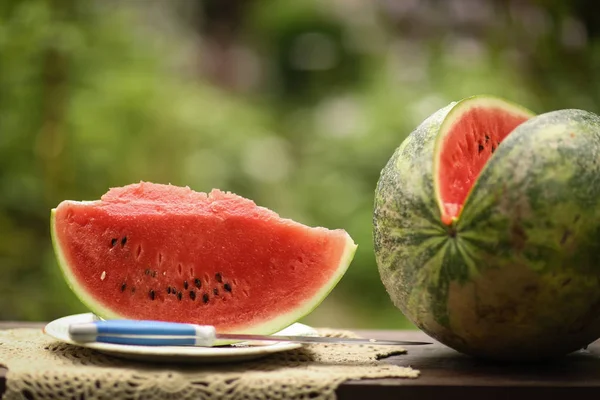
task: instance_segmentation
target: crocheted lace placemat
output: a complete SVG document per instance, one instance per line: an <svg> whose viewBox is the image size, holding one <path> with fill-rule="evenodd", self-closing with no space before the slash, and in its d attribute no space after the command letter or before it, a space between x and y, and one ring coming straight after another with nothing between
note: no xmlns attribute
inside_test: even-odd
<svg viewBox="0 0 600 400"><path fill-rule="evenodd" d="M250 361L221 364L170 364L135 361L118 358L89 349L60 342L34 329L13 329L0 332L0 363L8 368L5 399L84 399L88 400L105 399L115 400L128 399L291 399L335 399L335 389L343 382L349 380L381 378L417 378L420 372L409 367L401 367L385 363L381 358L406 352L396 347L367 345L313 344ZM319 328L320 335L334 337L357 337L352 332Z"/></svg>

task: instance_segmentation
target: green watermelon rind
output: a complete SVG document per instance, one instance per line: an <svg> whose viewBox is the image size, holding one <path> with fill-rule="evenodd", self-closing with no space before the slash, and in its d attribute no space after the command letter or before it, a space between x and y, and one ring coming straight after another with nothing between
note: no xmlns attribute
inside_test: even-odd
<svg viewBox="0 0 600 400"><path fill-rule="evenodd" d="M358 246L346 231L346 244L335 273L331 277L327 283L323 285L319 291L301 305L293 310L261 324L255 325L248 329L241 328L246 334L273 334L287 327L308 315L317 308L337 285L351 264ZM56 230L56 225L55 221L56 209L51 209L50 223L52 244L60 270L69 288L76 296L91 312L104 319L126 319L126 317L115 313L87 294L78 283L70 268L60 244ZM231 343L231 341L218 341L216 345ZM77 203L87 203L85 202L73 202Z"/></svg>
<svg viewBox="0 0 600 400"><path fill-rule="evenodd" d="M462 102L457 102L440 109L420 124L396 150L382 171L375 195L373 238L377 263L382 281L392 301L416 326L441 342L463 353L495 359L514 360L550 358L563 355L595 340L600 332L600 274L597 267L600 257L600 139L600 116L581 110L561 110L534 116L517 127L502 143L480 173L465 201L460 216L449 227L442 222L440 208L434 192L433 168L434 148L440 128L451 111Z"/></svg>

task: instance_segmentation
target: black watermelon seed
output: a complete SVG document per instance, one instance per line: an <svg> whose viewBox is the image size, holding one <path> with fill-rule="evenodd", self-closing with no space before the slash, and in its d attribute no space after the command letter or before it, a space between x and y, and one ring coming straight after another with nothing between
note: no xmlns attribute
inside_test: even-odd
<svg viewBox="0 0 600 400"><path fill-rule="evenodd" d="M200 279L196 278L195 278L194 282L196 287L199 288L201 288L201 283Z"/></svg>
<svg viewBox="0 0 600 400"><path fill-rule="evenodd" d="M151 275L152 277L156 277L156 271L152 271Z"/></svg>
<svg viewBox="0 0 600 400"><path fill-rule="evenodd" d="M187 291L188 287L188 283L186 279L183 283L184 289L186 289Z"/></svg>
<svg viewBox="0 0 600 400"><path fill-rule="evenodd" d="M490 137L487 135L485 135L485 143L487 144L489 141Z"/></svg>
<svg viewBox="0 0 600 400"><path fill-rule="evenodd" d="M206 292L204 295L203 293L203 301L205 304L209 302L209 296Z"/></svg>
<svg viewBox="0 0 600 400"><path fill-rule="evenodd" d="M215 296L219 294L219 292L217 288L215 288L214 287L213 292Z"/></svg>
<svg viewBox="0 0 600 400"><path fill-rule="evenodd" d="M482 144L478 144L478 152L480 153L484 150L484 146Z"/></svg>
<svg viewBox="0 0 600 400"><path fill-rule="evenodd" d="M230 292L232 291L231 285L229 283L225 283L223 287L225 291Z"/></svg>
<svg viewBox="0 0 600 400"><path fill-rule="evenodd" d="M167 294L170 294L171 292L171 288L169 285L167 288Z"/></svg>
<svg viewBox="0 0 600 400"><path fill-rule="evenodd" d="M155 299L155 294L154 290L151 289L149 292L150 299L153 300Z"/></svg>
<svg viewBox="0 0 600 400"><path fill-rule="evenodd" d="M180 290L177 294L177 296L178 300L182 300L182 293Z"/></svg>
<svg viewBox="0 0 600 400"><path fill-rule="evenodd" d="M494 153L496 149L496 146L494 145L492 145L491 152Z"/></svg>
<svg viewBox="0 0 600 400"><path fill-rule="evenodd" d="M193 300L195 300L196 296L195 292L192 289L189 293L190 298Z"/></svg>
<svg viewBox="0 0 600 400"><path fill-rule="evenodd" d="M124 292L126 289L126 283L123 283L121 286L121 292Z"/></svg>
<svg viewBox="0 0 600 400"><path fill-rule="evenodd" d="M125 236L124 236L121 241L121 246L124 246L125 245L127 241L127 237Z"/></svg>
<svg viewBox="0 0 600 400"><path fill-rule="evenodd" d="M216 278L217 282L222 283L222 277L221 273L216 273L215 276L215 280Z"/></svg>
<svg viewBox="0 0 600 400"><path fill-rule="evenodd" d="M118 239L117 238L113 238L111 241L111 247L114 247L118 241Z"/></svg>

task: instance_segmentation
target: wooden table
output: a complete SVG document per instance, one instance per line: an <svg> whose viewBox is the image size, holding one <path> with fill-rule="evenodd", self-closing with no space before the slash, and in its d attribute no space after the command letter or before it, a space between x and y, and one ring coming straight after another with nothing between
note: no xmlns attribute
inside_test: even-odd
<svg viewBox="0 0 600 400"><path fill-rule="evenodd" d="M407 354L387 358L385 361L399 366L410 366L421 371L421 376L416 379L387 379L352 381L344 383L337 389L338 399L354 399L383 400L387 399L418 400L446 398L466 400L471 399L483 400L506 399L514 400L521 399L534 400L533 396L547 400L576 398L580 399L600 397L600 340L591 345L585 350L567 356L563 361L552 364L532 365L504 365L485 362L462 355L434 341L434 345L407 347ZM385 339L432 341L429 337L418 331L357 331L361 336ZM5 329L19 327L40 328L45 324L37 323L1 322L0 329ZM5 369L0 368L0 395L5 391Z"/></svg>

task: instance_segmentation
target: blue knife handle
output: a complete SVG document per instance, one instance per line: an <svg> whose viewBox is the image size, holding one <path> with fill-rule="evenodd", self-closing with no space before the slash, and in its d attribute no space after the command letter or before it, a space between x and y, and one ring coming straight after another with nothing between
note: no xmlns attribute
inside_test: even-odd
<svg viewBox="0 0 600 400"><path fill-rule="evenodd" d="M137 320L104 320L86 323L70 324L69 329L69 335L75 342L96 342L137 345L181 345L212 346L216 337L216 332L214 326L205 326L172 322Z"/></svg>
<svg viewBox="0 0 600 400"><path fill-rule="evenodd" d="M100 335L109 335L113 334L126 335L160 335L183 336L196 336L196 331L195 326L190 324L157 321L131 320L107 320L105 321L96 321L92 323L97 326L97 333Z"/></svg>
<svg viewBox="0 0 600 400"><path fill-rule="evenodd" d="M194 337L180 338L151 338L127 337L101 336L97 336L96 342L115 344L147 346L197 346L196 340Z"/></svg>

